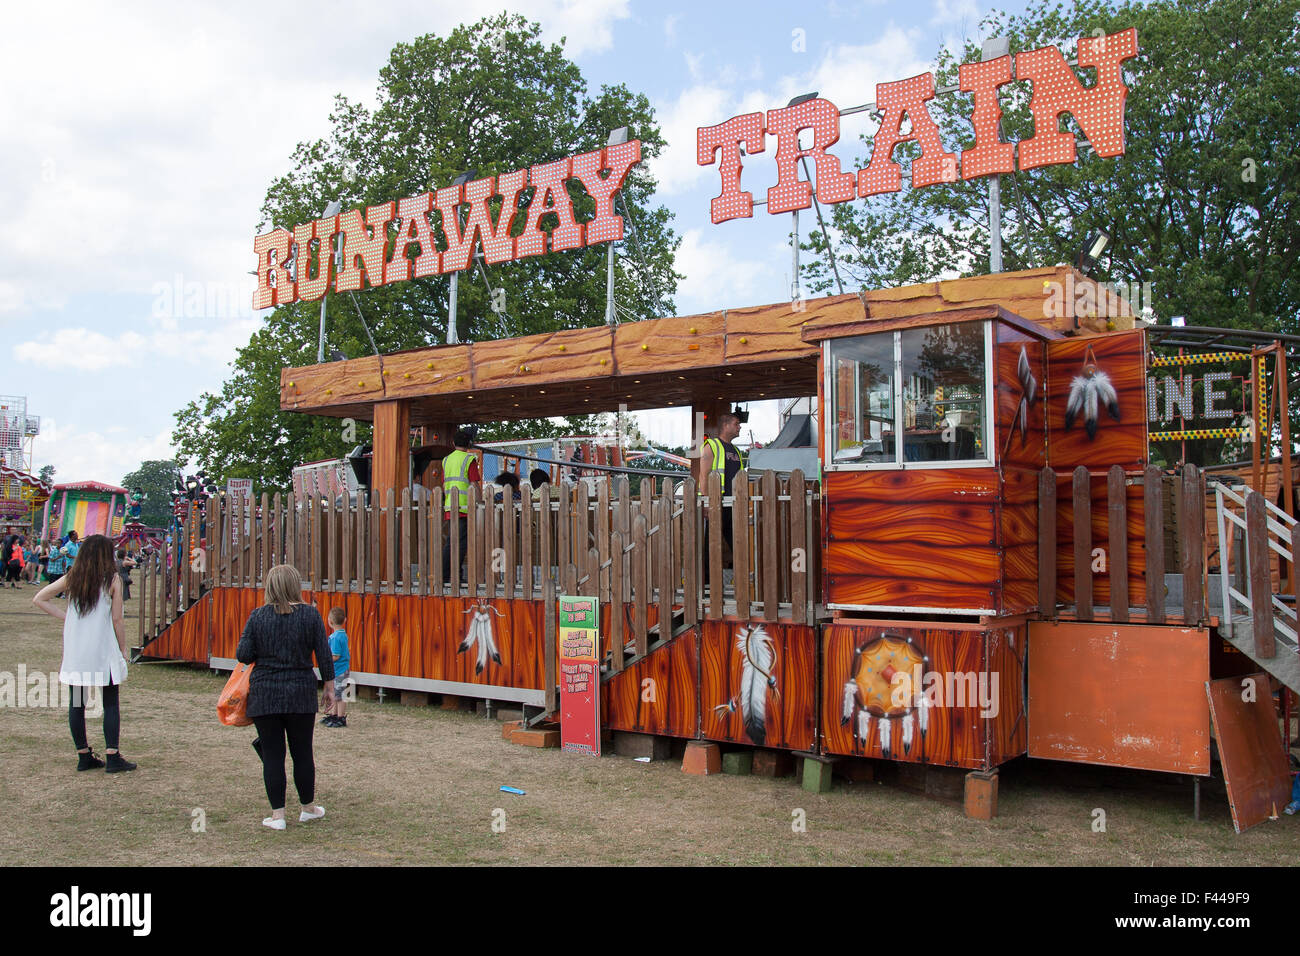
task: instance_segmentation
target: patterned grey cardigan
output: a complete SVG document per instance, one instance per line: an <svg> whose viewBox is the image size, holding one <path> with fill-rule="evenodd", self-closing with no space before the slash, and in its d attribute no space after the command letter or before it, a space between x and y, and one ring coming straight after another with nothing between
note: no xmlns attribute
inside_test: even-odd
<svg viewBox="0 0 1300 956"><path fill-rule="evenodd" d="M311 713L317 712L317 679L312 669L313 652L323 681L333 681L334 667L324 623L317 608L311 605L295 604L289 614L277 614L273 606L264 605L250 614L236 651L237 661L257 664L251 674L247 713L250 718L276 714Z"/></svg>

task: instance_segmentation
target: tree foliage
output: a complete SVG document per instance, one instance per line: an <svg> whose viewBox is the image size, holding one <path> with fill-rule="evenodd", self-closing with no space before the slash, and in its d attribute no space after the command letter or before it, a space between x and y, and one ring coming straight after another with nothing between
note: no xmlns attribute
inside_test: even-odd
<svg viewBox="0 0 1300 956"><path fill-rule="evenodd" d="M602 87L594 96L560 45L542 43L539 26L516 15L503 14L454 29L446 38L430 34L396 46L381 73L375 110L337 97L328 137L297 146L291 171L271 183L263 207L260 231L316 219L333 198L348 210L444 187L463 171L498 175L602 147L613 128L627 126L649 159L665 144L647 98L620 85ZM233 372L218 394L207 394L178 412L174 438L183 453L198 460L216 477L252 477L259 487L285 487L293 464L339 456L351 448L338 421L279 412L279 369L315 363L320 303L300 302L276 308L233 363ZM605 245L490 266L474 265L459 278L458 337L464 342L599 325L605 316ZM336 350L352 358L372 353L370 338L381 353L442 343L445 335L450 276L440 275L368 289L357 295L330 293L327 300L327 356ZM634 168L619 195L638 229L646 269L625 250L616 273L616 299L627 317L642 318L672 312L677 276L673 269L674 237L666 208L649 206L655 183L642 164ZM490 430L496 439L545 432L541 423L499 423ZM591 217L595 204L575 181L569 185L579 220ZM505 291L505 308L498 314L491 310L488 285ZM521 233L527 216L519 215L511 232ZM558 221L549 213L540 224L548 230Z"/></svg>

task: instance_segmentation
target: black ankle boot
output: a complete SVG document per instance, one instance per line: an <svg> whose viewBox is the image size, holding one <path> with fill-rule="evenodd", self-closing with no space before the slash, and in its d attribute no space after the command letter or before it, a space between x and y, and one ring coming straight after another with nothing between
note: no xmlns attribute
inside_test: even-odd
<svg viewBox="0 0 1300 956"><path fill-rule="evenodd" d="M107 764L105 773L114 773L132 771L138 766L135 763L127 761L118 753L111 753L106 755Z"/></svg>
<svg viewBox="0 0 1300 956"><path fill-rule="evenodd" d="M84 753L78 753L79 758L77 768L78 771L82 771L101 768L105 766L104 762L97 757L91 749Z"/></svg>

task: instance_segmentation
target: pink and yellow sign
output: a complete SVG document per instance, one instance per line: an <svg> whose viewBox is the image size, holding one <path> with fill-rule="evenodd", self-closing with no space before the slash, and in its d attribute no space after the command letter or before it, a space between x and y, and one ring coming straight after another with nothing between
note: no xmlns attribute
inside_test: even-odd
<svg viewBox="0 0 1300 956"><path fill-rule="evenodd" d="M596 597L560 595L559 600L559 677L561 720L561 747L566 751L600 756L601 751L599 705L600 672L599 603Z"/></svg>

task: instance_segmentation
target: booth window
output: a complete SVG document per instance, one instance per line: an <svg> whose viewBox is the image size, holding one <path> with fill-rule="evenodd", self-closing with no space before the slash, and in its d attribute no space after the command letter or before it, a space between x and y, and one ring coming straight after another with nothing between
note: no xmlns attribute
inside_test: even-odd
<svg viewBox="0 0 1300 956"><path fill-rule="evenodd" d="M897 467L922 465L991 464L993 460L989 439L989 383L990 323L970 322L898 330L828 341L827 390L831 398L833 427L830 431L828 464Z"/></svg>

